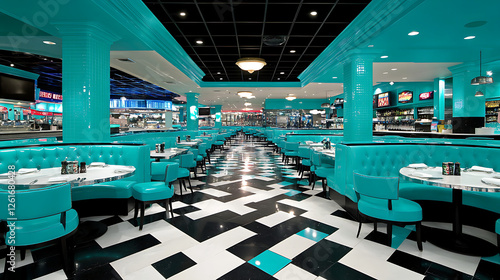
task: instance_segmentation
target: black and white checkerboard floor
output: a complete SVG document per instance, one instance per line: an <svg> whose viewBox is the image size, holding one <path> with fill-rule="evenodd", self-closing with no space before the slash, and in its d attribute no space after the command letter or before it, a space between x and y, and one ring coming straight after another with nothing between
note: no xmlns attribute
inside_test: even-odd
<svg viewBox="0 0 500 280"><path fill-rule="evenodd" d="M385 235L374 231L371 224L364 225L360 237L356 238L357 224L334 202L321 191L321 182L317 182L314 190L298 178L292 166L281 164L281 158L270 149L256 143L239 139L225 153L214 153L208 173L193 181L194 192L178 196L173 204L175 216L165 220L163 214L164 208L156 204L146 210L146 223L143 230L139 231L133 218L133 211L128 216L94 217L87 220L104 221L109 227L107 233L101 237L76 249L77 279L305 279L500 279L500 256L483 258L460 255L445 251L425 242L423 252L418 251L411 227L393 229L393 247L385 246ZM20 279L66 279L59 261L58 250L53 246L27 252L26 259L18 264L17 275ZM484 231L483 237L495 242L495 235ZM3 257L6 249L4 245L0 250ZM0 265L1 272L5 263L2 258ZM381 224L379 231L386 231Z"/></svg>

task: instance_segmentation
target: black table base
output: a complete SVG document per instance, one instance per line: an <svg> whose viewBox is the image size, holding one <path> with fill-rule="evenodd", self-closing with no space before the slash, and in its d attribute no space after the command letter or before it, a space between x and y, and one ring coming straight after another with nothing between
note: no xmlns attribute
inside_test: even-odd
<svg viewBox="0 0 500 280"><path fill-rule="evenodd" d="M426 227L424 228L425 239L436 246L449 251L461 254L473 256L493 256L499 253L495 245L481 238L462 233L458 236L452 231L441 229Z"/></svg>
<svg viewBox="0 0 500 280"><path fill-rule="evenodd" d="M77 245L83 244L94 240L99 237L103 235L107 232L108 227L105 223L94 221L85 221L80 224L74 238Z"/></svg>

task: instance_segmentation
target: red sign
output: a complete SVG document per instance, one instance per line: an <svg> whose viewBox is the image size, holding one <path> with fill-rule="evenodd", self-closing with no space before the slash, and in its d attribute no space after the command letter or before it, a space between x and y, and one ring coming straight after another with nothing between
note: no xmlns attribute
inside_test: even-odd
<svg viewBox="0 0 500 280"><path fill-rule="evenodd" d="M31 114L31 110L29 109L23 109L23 115L27 115Z"/></svg>
<svg viewBox="0 0 500 280"><path fill-rule="evenodd" d="M44 91L40 91L39 93L39 97L42 98L54 100L58 101L62 101L62 95L60 94L53 93Z"/></svg>
<svg viewBox="0 0 500 280"><path fill-rule="evenodd" d="M8 112L8 108L1 106L0 105L0 110L3 114L3 112Z"/></svg>
<svg viewBox="0 0 500 280"><path fill-rule="evenodd" d="M54 113L48 112L44 112L35 110L31 110L31 114L33 115L42 116L52 116L53 114Z"/></svg>
<svg viewBox="0 0 500 280"><path fill-rule="evenodd" d="M54 116L62 116L62 113L53 113Z"/></svg>
<svg viewBox="0 0 500 280"><path fill-rule="evenodd" d="M227 113L235 112L250 113L248 112L253 113L262 113L262 110L223 110L220 112Z"/></svg>
<svg viewBox="0 0 500 280"><path fill-rule="evenodd" d="M435 92L431 91L429 92L425 92L420 94L419 96L419 100L424 100L433 99L433 93Z"/></svg>

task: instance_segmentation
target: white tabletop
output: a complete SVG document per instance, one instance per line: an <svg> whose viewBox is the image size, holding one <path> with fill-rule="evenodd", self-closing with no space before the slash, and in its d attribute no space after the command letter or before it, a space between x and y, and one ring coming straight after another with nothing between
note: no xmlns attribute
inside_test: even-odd
<svg viewBox="0 0 500 280"><path fill-rule="evenodd" d="M18 190L25 189L34 189L59 184L66 182L71 184L72 187L95 184L105 182L115 181L127 177L132 176L135 172L135 167L131 166L115 165L106 165L102 167L87 166L87 170L86 173L71 174L61 174L61 167L58 167L41 169L37 172L20 175L18 173L14 179L15 183L14 184ZM0 189L6 189L9 183L9 179L0 179ZM60 181L48 181L52 178L60 178Z"/></svg>
<svg viewBox="0 0 500 280"><path fill-rule="evenodd" d="M467 171L461 170L461 176L447 175L442 175L442 167L431 167L423 169L417 169L405 167L399 170L402 177L410 181L418 183L436 186L470 191L487 192L500 192L500 186L490 185L486 184L481 181L482 178L493 178L497 177L500 178L500 173L491 173ZM432 178L425 178L414 175L415 173L422 173L430 175Z"/></svg>
<svg viewBox="0 0 500 280"><path fill-rule="evenodd" d="M176 144L180 145L191 146L195 146L199 144L199 142L197 141L188 141L190 142L184 141L182 141Z"/></svg>
<svg viewBox="0 0 500 280"><path fill-rule="evenodd" d="M181 154L182 154L188 151L187 149L179 148L168 148L170 149L165 149L164 153L157 153L153 150L150 151L150 157L153 158L160 158L169 159Z"/></svg>
<svg viewBox="0 0 500 280"><path fill-rule="evenodd" d="M335 147L332 147L332 149L325 149L317 147L315 147L311 148L315 151L320 152L322 155L335 159Z"/></svg>

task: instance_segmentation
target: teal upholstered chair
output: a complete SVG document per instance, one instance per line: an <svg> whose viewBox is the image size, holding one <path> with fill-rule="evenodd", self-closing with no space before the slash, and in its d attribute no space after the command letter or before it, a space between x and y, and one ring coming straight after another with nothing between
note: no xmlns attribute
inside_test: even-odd
<svg viewBox="0 0 500 280"><path fill-rule="evenodd" d="M285 142L285 149L284 153L285 157L285 162L288 163L288 161L291 157L296 164L298 164L298 156L299 142Z"/></svg>
<svg viewBox="0 0 500 280"><path fill-rule="evenodd" d="M388 242L390 247L392 242L392 223L405 224L416 224L417 245L419 250L422 251L421 231L422 209L420 205L416 202L399 197L399 177L388 177L370 176L354 173L353 176L354 189L358 197L358 210L361 217L375 222L375 231L377 222L387 223ZM360 220L357 237L359 235L362 224Z"/></svg>
<svg viewBox="0 0 500 280"><path fill-rule="evenodd" d="M300 179L302 179L305 171L310 171L310 168L312 164L311 162L310 155L311 154L310 150L311 150L309 147L305 146L299 146L298 152L298 156L300 160L299 170L299 174L301 175Z"/></svg>
<svg viewBox="0 0 500 280"><path fill-rule="evenodd" d="M313 184L312 189L314 189L315 183L317 179L321 179L323 191L326 191L326 178L331 175L335 173L335 168L333 165L327 164L322 162L321 157L321 153L313 150L311 150L311 162L312 166L311 167L312 179L311 179Z"/></svg>
<svg viewBox="0 0 500 280"><path fill-rule="evenodd" d="M173 183L177 178L179 167L177 163L172 162L165 165L164 178L164 182L148 182L136 184L133 186L132 193L135 200L135 204L134 219L137 219L139 208L141 211L139 226L139 230L142 230L144 222L145 205L157 202L165 202L165 218L168 218L169 207L173 218L173 213L171 199L174 194L174 190Z"/></svg>
<svg viewBox="0 0 500 280"><path fill-rule="evenodd" d="M151 162L151 180L154 181L164 181L165 177L166 166L174 163L178 165L179 164L175 162L171 162L164 161L160 162Z"/></svg>
<svg viewBox="0 0 500 280"><path fill-rule="evenodd" d="M225 139L224 134L218 134L216 138L216 140L214 144L215 149L219 149L221 151L225 150L224 149Z"/></svg>
<svg viewBox="0 0 500 280"><path fill-rule="evenodd" d="M206 143L200 143L198 146L198 150L197 163L197 167L200 167L203 172L206 172L206 158L210 157L207 151L208 144Z"/></svg>
<svg viewBox="0 0 500 280"><path fill-rule="evenodd" d="M0 221L5 224L7 219L16 218L15 223L15 229L6 229L3 233L6 245L11 246L21 250L21 259L24 259L26 248L33 247L43 247L54 240L58 240L61 248L62 254L61 254L64 271L69 278L73 277L75 271L74 252L74 243L73 234L75 233L79 223L79 218L77 212L72 208L71 193L71 186L66 183L47 187L25 190L16 190L14 196L4 189L0 190L0 198L3 202L0 211ZM14 217L8 210L7 203L13 196L15 201L11 201L15 204ZM10 274L8 262L9 258L7 255L4 276ZM15 239L9 240L10 230L14 230ZM0 227L1 231L5 227ZM5 252L9 253L9 249Z"/></svg>
<svg viewBox="0 0 500 280"><path fill-rule="evenodd" d="M181 195L182 195L182 187L183 185L185 190L186 189L186 185L185 180L189 181L188 182L192 194L193 192L190 180L190 175L191 169L196 168L196 162L194 158L194 154L192 153L187 153L189 154L184 154L180 156L179 161L179 165L178 176Z"/></svg>

